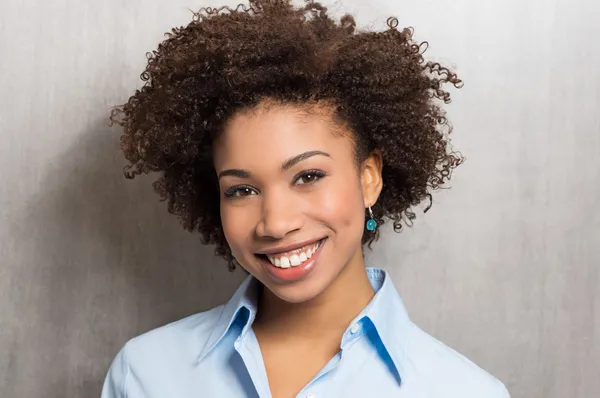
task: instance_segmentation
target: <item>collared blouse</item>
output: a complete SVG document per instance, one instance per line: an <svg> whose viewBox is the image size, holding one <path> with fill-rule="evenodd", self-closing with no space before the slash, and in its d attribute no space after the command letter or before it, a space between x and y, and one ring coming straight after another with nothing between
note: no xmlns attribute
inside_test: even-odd
<svg viewBox="0 0 600 398"><path fill-rule="evenodd" d="M199 313L143 334L128 341L116 356L107 374L102 391L101 398L207 398L236 397L271 398L269 384L258 342L252 328L257 311L258 281L249 275L226 304L205 312ZM412 323L389 275L383 269L367 268L367 274L375 292L374 298L350 324L342 337L338 354L297 394L297 398L359 398L385 397L406 398L509 398L509 394L502 383L463 356L426 333Z"/></svg>

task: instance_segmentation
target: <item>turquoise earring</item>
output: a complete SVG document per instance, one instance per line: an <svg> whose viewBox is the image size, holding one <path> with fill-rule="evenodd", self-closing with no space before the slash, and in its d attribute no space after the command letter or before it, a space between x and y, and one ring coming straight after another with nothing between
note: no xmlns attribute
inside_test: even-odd
<svg viewBox="0 0 600 398"><path fill-rule="evenodd" d="M376 229L377 225L376 221L374 219L373 213L371 208L369 205L368 209L370 218L366 223L366 226L367 230L372 231L373 231Z"/></svg>

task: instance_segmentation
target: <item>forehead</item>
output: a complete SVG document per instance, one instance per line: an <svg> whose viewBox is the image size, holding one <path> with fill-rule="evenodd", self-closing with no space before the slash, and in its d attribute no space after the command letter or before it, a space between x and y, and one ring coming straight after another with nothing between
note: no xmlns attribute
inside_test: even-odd
<svg viewBox="0 0 600 398"><path fill-rule="evenodd" d="M333 158L343 158L347 156L352 156L352 145L350 133L333 118L330 111L324 107L288 105L277 105L270 104L259 106L253 109L237 113L228 121L222 133L215 142L213 147L216 170L224 168L235 167L246 168L256 164L266 165L272 162L279 163L297 154L312 150L320 150L330 153Z"/></svg>

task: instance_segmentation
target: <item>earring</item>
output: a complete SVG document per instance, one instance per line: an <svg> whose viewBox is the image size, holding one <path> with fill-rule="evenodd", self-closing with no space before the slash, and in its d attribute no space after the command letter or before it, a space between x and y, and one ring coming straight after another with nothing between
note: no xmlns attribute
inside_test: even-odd
<svg viewBox="0 0 600 398"><path fill-rule="evenodd" d="M366 226L367 230L372 231L374 231L375 230L377 226L377 222L374 219L373 213L371 208L369 205L368 209L370 218L366 223Z"/></svg>

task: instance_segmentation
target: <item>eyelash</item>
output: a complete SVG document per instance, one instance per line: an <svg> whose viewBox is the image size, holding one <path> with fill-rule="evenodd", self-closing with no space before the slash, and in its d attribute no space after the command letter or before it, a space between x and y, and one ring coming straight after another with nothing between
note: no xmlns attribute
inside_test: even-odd
<svg viewBox="0 0 600 398"><path fill-rule="evenodd" d="M307 183L301 184L299 185L306 185L314 183L326 176L326 173L320 170L314 169L312 170L308 170L301 172L297 175L295 177L294 182L295 182L304 177L311 176L315 178L317 179L315 180Z"/></svg>
<svg viewBox="0 0 600 398"><path fill-rule="evenodd" d="M294 181L295 185L310 185L315 183L327 175L326 173L320 170L313 169L304 171L296 175ZM228 189L224 193L225 198L240 198L245 196L249 196L252 194L241 194L242 191L248 190L256 192L254 188L248 185L238 185ZM312 181L299 184L295 183L302 178L309 177L313 177Z"/></svg>

